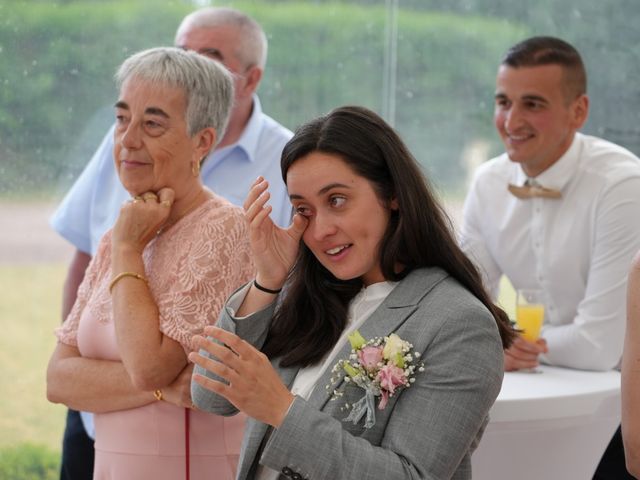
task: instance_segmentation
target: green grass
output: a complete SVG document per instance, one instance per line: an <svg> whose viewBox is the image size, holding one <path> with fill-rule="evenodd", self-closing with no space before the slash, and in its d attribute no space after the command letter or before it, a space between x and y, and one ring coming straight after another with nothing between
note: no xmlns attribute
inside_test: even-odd
<svg viewBox="0 0 640 480"><path fill-rule="evenodd" d="M0 266L0 363L2 371L0 381L0 448L25 443L40 444L56 451L60 450L66 407L49 403L46 398L45 379L47 363L56 342L53 330L60 322L61 295L66 265L21 265L17 266Z"/></svg>
<svg viewBox="0 0 640 480"><path fill-rule="evenodd" d="M53 451L42 445L36 445L27 443L12 447L8 447L0 448L0 479L23 480L55 480L59 478L59 470L60 456L58 452Z"/></svg>

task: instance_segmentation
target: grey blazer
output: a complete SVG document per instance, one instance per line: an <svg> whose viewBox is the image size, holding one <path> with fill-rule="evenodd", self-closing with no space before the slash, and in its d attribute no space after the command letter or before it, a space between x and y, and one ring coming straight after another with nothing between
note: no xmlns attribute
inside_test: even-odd
<svg viewBox="0 0 640 480"><path fill-rule="evenodd" d="M342 421L348 414L343 409L345 402L352 403L362 396L362 390L350 384L340 385L345 396L330 401L330 368L319 380L308 401L296 397L282 425L277 430L252 419L248 421L241 450L238 479L253 479L258 462L281 473L280 479L438 479L471 479L470 455L478 443L488 419L488 412L500 390L503 374L503 351L497 327L491 314L476 298L445 272L435 267L414 270L397 286L359 330L364 338L383 337L394 332L414 345L414 349L422 353L425 371L416 374L415 383L392 396L384 411L376 410L376 424L370 429ZM275 305L243 319L234 319L225 306L218 325L237 334L258 348L264 343ZM234 406L221 397L192 382L192 397L197 408L221 415L231 415L237 412ZM277 357L271 360L286 385L291 386L299 368L279 368ZM347 343L335 360L348 357L351 348ZM211 377L210 373L196 366L196 372Z"/></svg>

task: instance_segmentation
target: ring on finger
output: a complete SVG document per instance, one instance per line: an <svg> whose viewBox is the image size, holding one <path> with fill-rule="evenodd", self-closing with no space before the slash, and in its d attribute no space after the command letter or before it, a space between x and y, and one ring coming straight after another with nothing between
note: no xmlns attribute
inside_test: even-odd
<svg viewBox="0 0 640 480"><path fill-rule="evenodd" d="M160 202L161 204L162 205L167 207L171 207L172 204L171 201L167 200L164 200Z"/></svg>
<svg viewBox="0 0 640 480"><path fill-rule="evenodd" d="M146 192L142 197L145 201L151 199L156 200L158 199L157 195L151 192Z"/></svg>

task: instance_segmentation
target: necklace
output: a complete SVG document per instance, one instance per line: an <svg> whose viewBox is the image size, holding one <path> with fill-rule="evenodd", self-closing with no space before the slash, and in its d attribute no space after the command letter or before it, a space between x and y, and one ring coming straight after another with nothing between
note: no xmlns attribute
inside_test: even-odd
<svg viewBox="0 0 640 480"><path fill-rule="evenodd" d="M197 208L211 198L204 189L203 189L199 195L191 202L185 210L179 217L172 220L167 220L164 224L160 226L156 233L156 237L161 235ZM204 199L200 197L204 195Z"/></svg>

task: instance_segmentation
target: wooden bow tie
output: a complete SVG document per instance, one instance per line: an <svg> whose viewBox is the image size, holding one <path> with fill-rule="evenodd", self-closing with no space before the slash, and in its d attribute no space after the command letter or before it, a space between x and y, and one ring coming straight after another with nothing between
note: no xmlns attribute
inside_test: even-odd
<svg viewBox="0 0 640 480"><path fill-rule="evenodd" d="M531 185L517 186L509 183L508 189L514 196L520 199L528 199L536 197L554 199L558 199L562 196L560 191L540 186L541 185Z"/></svg>

